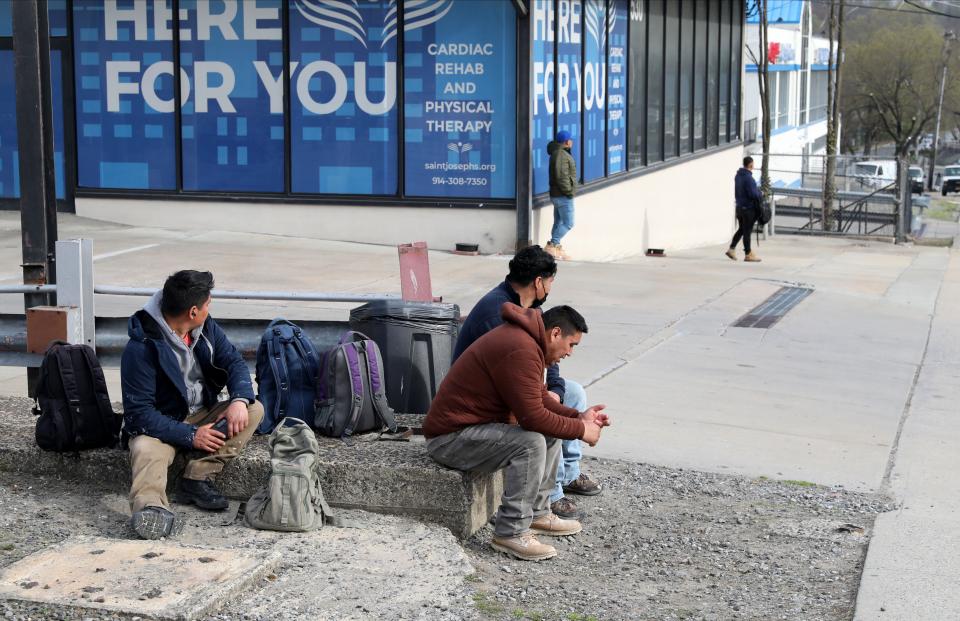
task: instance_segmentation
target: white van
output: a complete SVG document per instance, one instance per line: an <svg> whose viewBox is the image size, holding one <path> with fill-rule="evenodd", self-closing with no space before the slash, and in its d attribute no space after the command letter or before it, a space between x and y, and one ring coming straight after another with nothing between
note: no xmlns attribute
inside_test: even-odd
<svg viewBox="0 0 960 621"><path fill-rule="evenodd" d="M863 161L854 164L853 176L863 189L873 190L889 186L895 183L897 166L895 161Z"/></svg>

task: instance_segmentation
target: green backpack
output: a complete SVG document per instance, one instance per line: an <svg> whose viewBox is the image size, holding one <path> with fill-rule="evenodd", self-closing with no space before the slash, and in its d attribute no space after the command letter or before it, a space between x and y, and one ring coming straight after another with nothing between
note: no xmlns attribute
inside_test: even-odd
<svg viewBox="0 0 960 621"><path fill-rule="evenodd" d="M316 469L319 451L317 439L312 429L301 420L287 417L283 419L272 432L268 442L271 452L271 472L269 481L266 486L255 493L246 504L245 519L247 525L258 529L300 532L315 530L325 523L340 525L325 501Z"/></svg>

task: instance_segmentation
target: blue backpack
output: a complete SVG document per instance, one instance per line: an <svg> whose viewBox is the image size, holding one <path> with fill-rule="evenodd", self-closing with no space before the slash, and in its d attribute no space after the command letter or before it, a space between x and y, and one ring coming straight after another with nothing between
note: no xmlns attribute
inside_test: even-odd
<svg viewBox="0 0 960 621"><path fill-rule="evenodd" d="M264 417L256 432L268 435L284 417L293 417L312 424L315 414L314 406L318 368L318 360L313 346L308 338L298 326L280 317L269 324L261 339L256 355L256 378L258 389L258 399L264 405Z"/></svg>

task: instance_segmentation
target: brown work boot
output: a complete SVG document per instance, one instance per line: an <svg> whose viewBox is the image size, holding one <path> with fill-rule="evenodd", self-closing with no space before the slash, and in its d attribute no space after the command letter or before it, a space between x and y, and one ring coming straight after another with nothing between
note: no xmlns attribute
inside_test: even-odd
<svg viewBox="0 0 960 621"><path fill-rule="evenodd" d="M761 259L755 254L752 251L746 255L744 259L745 262L761 262Z"/></svg>
<svg viewBox="0 0 960 621"><path fill-rule="evenodd" d="M729 248L725 253L726 256L732 260L736 261L737 259L736 250L733 248Z"/></svg>
<svg viewBox="0 0 960 621"><path fill-rule="evenodd" d="M552 513L562 518L568 519L581 517L581 512L577 505L573 501L566 497L563 497L558 500L550 504L550 509Z"/></svg>
<svg viewBox="0 0 960 621"><path fill-rule="evenodd" d="M491 546L496 550L513 556L517 559L535 561L545 560L556 556L557 552L553 546L540 543L534 534L528 531L528 532L508 538L494 537L491 542Z"/></svg>
<svg viewBox="0 0 960 621"><path fill-rule="evenodd" d="M565 493L569 493L586 496L591 496L598 495L601 491L601 486L592 480L585 474L581 473L578 477L562 488Z"/></svg>
<svg viewBox="0 0 960 621"><path fill-rule="evenodd" d="M581 522L574 520L565 520L552 513L547 513L533 520L530 526L531 531L536 534L559 537L572 535L580 532L582 529Z"/></svg>
<svg viewBox="0 0 960 621"><path fill-rule="evenodd" d="M544 248L547 253L556 259L561 259L560 255L559 246L555 245L551 242L548 242Z"/></svg>

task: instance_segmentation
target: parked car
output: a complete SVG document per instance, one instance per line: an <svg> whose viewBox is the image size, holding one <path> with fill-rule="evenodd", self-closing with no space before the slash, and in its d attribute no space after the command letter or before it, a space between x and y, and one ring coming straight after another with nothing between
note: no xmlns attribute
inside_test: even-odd
<svg viewBox="0 0 960 621"><path fill-rule="evenodd" d="M922 194L924 190L925 176L921 167L915 166L910 166L908 172L910 181L911 193Z"/></svg>
<svg viewBox="0 0 960 621"><path fill-rule="evenodd" d="M854 167L853 176L862 187L869 189L879 189L894 184L896 172L896 161L864 161L855 163Z"/></svg>
<svg viewBox="0 0 960 621"><path fill-rule="evenodd" d="M960 166L954 165L956 166L947 166L944 171L941 181L941 193L944 197L950 192L955 192L960 191Z"/></svg>

